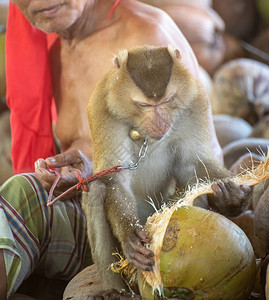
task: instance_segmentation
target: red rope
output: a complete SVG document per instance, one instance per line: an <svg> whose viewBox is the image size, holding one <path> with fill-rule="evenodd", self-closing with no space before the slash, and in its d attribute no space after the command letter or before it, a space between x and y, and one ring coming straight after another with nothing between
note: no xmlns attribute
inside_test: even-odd
<svg viewBox="0 0 269 300"><path fill-rule="evenodd" d="M108 15L108 19L112 19L111 18L116 8L120 1L121 0L116 0Z"/></svg>
<svg viewBox="0 0 269 300"><path fill-rule="evenodd" d="M77 173L78 178L79 182L67 190L57 197L52 200L53 192L60 178L60 174L58 172L56 178L50 190L48 199L47 206L51 206L52 205L61 198L65 195L74 190L80 188L84 191L88 191L86 184L103 176L113 173L119 172L123 169L120 169L121 165L118 165L111 168L100 172L90 176L84 179L82 178L80 173Z"/></svg>

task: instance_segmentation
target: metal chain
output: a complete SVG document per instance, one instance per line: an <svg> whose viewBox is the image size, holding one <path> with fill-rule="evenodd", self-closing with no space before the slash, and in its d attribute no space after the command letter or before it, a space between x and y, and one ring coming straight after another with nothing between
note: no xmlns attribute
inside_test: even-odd
<svg viewBox="0 0 269 300"><path fill-rule="evenodd" d="M144 140L144 142L141 147L139 151L138 158L137 162L129 164L130 165L124 166L119 166L118 169L127 169L134 170L138 168L139 164L143 158L144 158L146 154L148 149L148 145L147 140Z"/></svg>

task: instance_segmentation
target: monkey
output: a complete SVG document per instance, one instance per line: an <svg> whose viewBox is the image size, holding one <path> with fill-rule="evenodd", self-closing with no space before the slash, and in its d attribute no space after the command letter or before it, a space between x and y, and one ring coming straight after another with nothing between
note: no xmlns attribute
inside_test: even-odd
<svg viewBox="0 0 269 300"><path fill-rule="evenodd" d="M209 121L208 112L210 108L206 93L201 83L191 75L182 62L180 51L171 47L161 47L145 46L121 51L114 57L112 69L99 81L90 98L87 110L93 149L93 168L94 174L120 164L128 167L119 172L107 175L90 183L88 192L83 192L82 205L87 221L88 235L94 263L96 264L104 290L128 291L124 279L118 274L112 272L109 267L116 259L112 253L121 253L135 267L144 271L151 271L154 264L154 255L147 247L150 241L143 227L148 217L153 214L155 209L168 201L175 182L177 188L182 191L189 185L201 180L220 180L211 186L215 194L207 199L212 209L227 216L235 216L244 211L249 205L250 188L246 186L238 186L226 178L232 177L231 173L216 160L210 146Z"/></svg>

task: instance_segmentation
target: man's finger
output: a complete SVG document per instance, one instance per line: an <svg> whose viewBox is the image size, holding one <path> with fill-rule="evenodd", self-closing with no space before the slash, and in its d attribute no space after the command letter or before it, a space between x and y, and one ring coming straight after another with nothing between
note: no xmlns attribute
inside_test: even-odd
<svg viewBox="0 0 269 300"><path fill-rule="evenodd" d="M41 181L46 182L50 185L55 181L56 176L55 172L41 168L35 170L36 177L40 180L43 180Z"/></svg>
<svg viewBox="0 0 269 300"><path fill-rule="evenodd" d="M79 150L72 150L70 151L56 155L52 157L47 158L46 161L47 164L52 167L58 168L74 164L78 164L81 163L81 154Z"/></svg>
<svg viewBox="0 0 269 300"><path fill-rule="evenodd" d="M40 169L44 169L49 171L48 165L47 164L45 160L41 158L39 159L35 162L35 170Z"/></svg>

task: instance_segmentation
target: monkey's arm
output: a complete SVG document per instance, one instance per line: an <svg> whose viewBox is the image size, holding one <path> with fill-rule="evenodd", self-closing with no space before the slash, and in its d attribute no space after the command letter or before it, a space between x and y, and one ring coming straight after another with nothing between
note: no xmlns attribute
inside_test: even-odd
<svg viewBox="0 0 269 300"><path fill-rule="evenodd" d="M209 206L215 211L229 217L234 217L239 215L246 209L248 208L251 198L251 188L245 185L239 186L230 180L232 176L231 172L230 172L219 164L214 158L210 158L210 153L207 157L203 157L201 152L199 159L193 157L189 163L185 162L185 167L180 169L180 165L178 162L177 169L178 169L175 173L178 186L182 189L186 189L187 185L196 183L200 181L217 181L211 185L214 193L207 196ZM211 152L204 151L204 153L209 153ZM183 169L183 171L179 170Z"/></svg>
<svg viewBox="0 0 269 300"><path fill-rule="evenodd" d="M125 257L129 260L129 262L139 269L147 271L151 271L154 264L153 253L144 246L151 242L143 228L139 223L135 198L127 187L129 185L124 182L124 186L121 182L125 179L119 177L122 175L117 174L114 177L105 183L106 187L106 196L104 204L104 208L113 233L120 243Z"/></svg>
<svg viewBox="0 0 269 300"><path fill-rule="evenodd" d="M205 158L197 163L196 170L197 177L203 179L207 178L211 181L217 181L211 186L214 193L207 196L209 206L215 211L228 217L234 217L240 215L243 211L247 209L250 203L251 199L251 193L252 189L245 185L238 185L233 182L230 178L233 176L230 171L221 166L218 162L213 159Z"/></svg>

